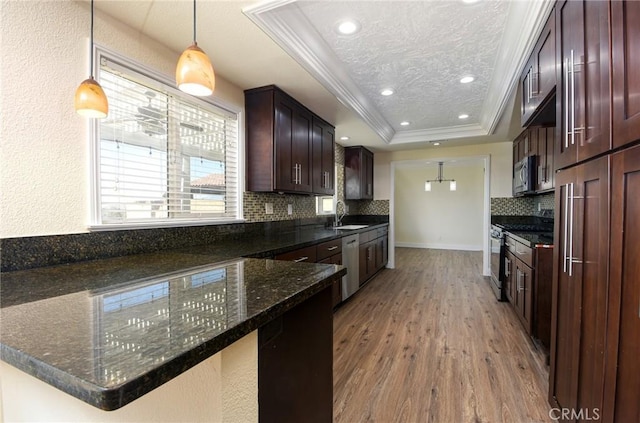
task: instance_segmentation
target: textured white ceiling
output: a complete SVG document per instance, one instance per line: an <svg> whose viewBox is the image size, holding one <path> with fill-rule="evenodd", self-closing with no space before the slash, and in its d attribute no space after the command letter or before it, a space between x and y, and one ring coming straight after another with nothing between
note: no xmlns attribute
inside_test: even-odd
<svg viewBox="0 0 640 423"><path fill-rule="evenodd" d="M407 149L431 145L428 141L447 140L445 144L456 145L505 141L519 119L512 117L515 81L553 3L549 0L484 0L468 6L459 0L401 1L386 0L348 1L244 0L238 1L198 0L198 43L210 56L218 75L242 89L271 84L278 85L328 121L336 125L336 136L350 136L342 145L365 145L374 149ZM192 39L192 3L185 0L97 0L96 8L128 26L176 50L176 58ZM346 17L357 18L363 29L353 37L341 36L334 32L335 22ZM472 73L478 79L470 85L459 85L460 76ZM396 94L390 97L381 97L378 90L388 86L394 87ZM462 113L470 114L469 120L461 121L456 117ZM403 119L413 123L408 127L398 126Z"/></svg>
<svg viewBox="0 0 640 423"><path fill-rule="evenodd" d="M299 3L299 7L328 46L333 50L345 69L366 96L370 98L394 130L420 130L474 123L479 124L479 118L495 66L509 8L509 2L486 1L468 5L460 1L386 1L364 2L306 1ZM356 19L361 25L361 31L351 36L340 35L335 29L337 22L346 18ZM460 78L469 74L477 77L472 84L460 84ZM387 97L381 96L380 91L386 87L394 88L395 94ZM402 127L399 123L405 119L412 123L409 127ZM464 113L471 116L462 122L457 116Z"/></svg>

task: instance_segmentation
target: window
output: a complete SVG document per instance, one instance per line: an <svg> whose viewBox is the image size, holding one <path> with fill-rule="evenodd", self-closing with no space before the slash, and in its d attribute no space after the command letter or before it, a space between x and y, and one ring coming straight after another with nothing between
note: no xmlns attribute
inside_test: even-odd
<svg viewBox="0 0 640 423"><path fill-rule="evenodd" d="M337 197L337 187L333 196L316 196L316 215L322 215L333 214L335 213ZM337 165L335 168L335 175L339 174L338 173Z"/></svg>
<svg viewBox="0 0 640 423"><path fill-rule="evenodd" d="M178 91L173 84L125 59L99 52L99 80L109 100L109 117L96 122L95 187L94 221L96 228L113 227L163 226L236 221L240 219L241 203L239 180L239 113Z"/></svg>

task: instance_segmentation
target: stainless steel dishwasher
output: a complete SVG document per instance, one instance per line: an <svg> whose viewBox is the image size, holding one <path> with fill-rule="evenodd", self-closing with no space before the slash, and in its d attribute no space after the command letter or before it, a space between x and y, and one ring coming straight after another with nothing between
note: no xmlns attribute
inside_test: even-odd
<svg viewBox="0 0 640 423"><path fill-rule="evenodd" d="M342 238L342 260L343 264L347 269L347 274L343 277L342 284L342 300L345 300L356 292L359 288L359 234L352 234Z"/></svg>

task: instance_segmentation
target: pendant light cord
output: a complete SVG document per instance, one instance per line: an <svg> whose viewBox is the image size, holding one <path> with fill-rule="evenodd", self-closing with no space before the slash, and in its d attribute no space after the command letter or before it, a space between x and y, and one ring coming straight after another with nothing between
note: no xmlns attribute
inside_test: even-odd
<svg viewBox="0 0 640 423"><path fill-rule="evenodd" d="M94 43L93 39L94 31L94 0L91 0L91 8L90 31L90 74L91 78L94 78L94 72L93 51L93 47Z"/></svg>
<svg viewBox="0 0 640 423"><path fill-rule="evenodd" d="M193 19L194 23L193 28L193 35L194 45L197 45L196 38L196 0L194 0L193 3Z"/></svg>

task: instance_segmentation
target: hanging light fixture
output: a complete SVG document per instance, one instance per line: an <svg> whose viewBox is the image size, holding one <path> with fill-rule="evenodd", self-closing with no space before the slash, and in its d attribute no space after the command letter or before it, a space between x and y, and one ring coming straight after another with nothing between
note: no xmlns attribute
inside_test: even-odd
<svg viewBox="0 0 640 423"><path fill-rule="evenodd" d="M196 0L193 1L193 44L184 51L179 59L176 70L176 81L178 88L182 91L195 96L208 96L212 94L215 86L215 76L211 62L205 52L197 46L196 37Z"/></svg>
<svg viewBox="0 0 640 423"><path fill-rule="evenodd" d="M103 118L107 116L108 112L108 100L101 86L94 78L94 69L93 56L94 44L93 40L94 26L94 1L91 0L90 49L90 77L82 82L76 91L74 101L75 108L76 112L82 116L90 118Z"/></svg>
<svg viewBox="0 0 640 423"><path fill-rule="evenodd" d="M434 182L442 183L443 182L450 182L450 191L456 191L457 187L457 182L453 179L444 179L443 174L443 162L438 162L438 175L436 179L428 180L425 183L425 191L431 191L431 183Z"/></svg>

